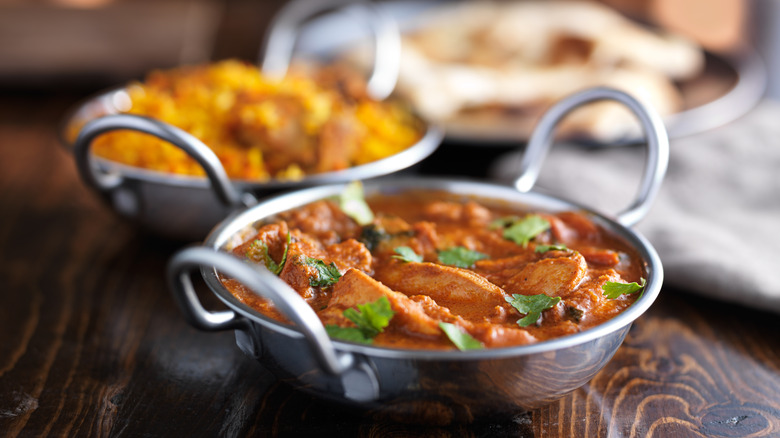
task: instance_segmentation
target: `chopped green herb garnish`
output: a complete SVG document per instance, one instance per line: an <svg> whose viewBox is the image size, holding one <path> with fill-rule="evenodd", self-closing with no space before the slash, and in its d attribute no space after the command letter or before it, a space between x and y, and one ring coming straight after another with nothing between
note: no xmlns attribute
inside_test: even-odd
<svg viewBox="0 0 780 438"><path fill-rule="evenodd" d="M316 277L310 277L309 282L310 285L316 287L324 287L329 286L337 282L341 275L336 266L335 263L326 264L322 260L310 257L304 257L304 263L309 266L314 268L316 272Z"/></svg>
<svg viewBox="0 0 780 438"><path fill-rule="evenodd" d="M353 308L346 309L342 314L348 319L354 323L356 327L342 327L330 325L325 327L329 336L345 340L364 343L372 343L374 337L383 331L388 325L395 313L392 309L389 300L384 296L373 302L357 305L357 310Z"/></svg>
<svg viewBox="0 0 780 438"><path fill-rule="evenodd" d="M489 225L489 229L494 230L505 228L509 227L512 224L521 220L518 216L507 216L505 217L499 218L492 221Z"/></svg>
<svg viewBox="0 0 780 438"><path fill-rule="evenodd" d="M486 254L477 251L471 250L461 246L457 246L440 252L437 257L442 264L455 266L461 268L468 268L474 265L476 261L488 258Z"/></svg>
<svg viewBox="0 0 780 438"><path fill-rule="evenodd" d="M389 240L391 237L385 230L373 223L367 225L362 228L361 235L359 239L366 247L369 251L373 251L382 241Z"/></svg>
<svg viewBox="0 0 780 438"><path fill-rule="evenodd" d="M541 316L542 311L552 308L561 301L561 297L552 297L542 294L529 296L518 294L513 294L511 298L506 296L505 300L509 303L521 313L525 314L526 316L517 321L518 325L525 327L536 323Z"/></svg>
<svg viewBox="0 0 780 438"><path fill-rule="evenodd" d="M359 343L370 344L373 342L373 338L367 338L357 327L342 327L334 325L327 325L325 328L328 335L333 338Z"/></svg>
<svg viewBox="0 0 780 438"><path fill-rule="evenodd" d="M360 225L366 225L370 223L374 220L374 214L366 202L364 196L363 184L359 181L354 181L348 184L340 194L338 198L340 208L345 214L353 219Z"/></svg>
<svg viewBox="0 0 780 438"><path fill-rule="evenodd" d="M358 310L352 308L344 310L344 316L351 320L367 336L374 337L383 331L395 313L392 309L389 301L387 297L383 296L374 302L356 306Z"/></svg>
<svg viewBox="0 0 780 438"><path fill-rule="evenodd" d="M534 248L536 253L541 253L553 250L560 251L566 251L568 248L563 244L555 244L551 245L538 245Z"/></svg>
<svg viewBox="0 0 780 438"><path fill-rule="evenodd" d="M526 247L529 241L541 233L549 229L551 224L545 219L537 215L528 215L523 219L514 223L504 230L503 237L513 241L518 244Z"/></svg>
<svg viewBox="0 0 780 438"><path fill-rule="evenodd" d="M602 287L605 296L610 299L614 299L625 294L630 294L638 291L645 287L646 283L646 279L641 278L639 284L635 282L629 283L612 282L610 281L606 282Z"/></svg>
<svg viewBox="0 0 780 438"><path fill-rule="evenodd" d="M256 238L250 245L245 254L246 258L253 261L260 261L261 259L265 261L270 257L267 256L268 252L268 248L266 244L262 241ZM260 253L258 256L258 252Z"/></svg>
<svg viewBox="0 0 780 438"><path fill-rule="evenodd" d="M256 258L252 253L258 251L260 251L265 265L267 269L277 275L279 275L283 268L287 258L287 254L290 242L291 242L291 235L288 231L286 238L286 241L281 261L277 264L271 257L269 254L269 249L266 243L258 239L254 240L246 254L246 257L254 260Z"/></svg>
<svg viewBox="0 0 780 438"><path fill-rule="evenodd" d="M394 252L398 255L393 255L392 257L400 260L406 262L415 262L419 263L423 261L423 256L416 253L409 247L405 246L395 247Z"/></svg>
<svg viewBox="0 0 780 438"><path fill-rule="evenodd" d="M459 350L463 351L467 350L480 349L484 348L481 342L477 340L467 333L463 331L457 326L451 323L439 322L439 326L451 341Z"/></svg>
<svg viewBox="0 0 780 438"><path fill-rule="evenodd" d="M568 318L576 323L580 323L584 315L584 311L578 307L572 306L566 306L566 314Z"/></svg>

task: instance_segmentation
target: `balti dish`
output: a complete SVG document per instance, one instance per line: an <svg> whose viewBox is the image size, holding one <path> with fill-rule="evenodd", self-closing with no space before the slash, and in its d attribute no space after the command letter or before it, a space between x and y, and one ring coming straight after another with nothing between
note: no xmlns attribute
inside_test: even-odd
<svg viewBox="0 0 780 438"><path fill-rule="evenodd" d="M459 349L494 348L529 344L583 331L610 319L634 303L644 283L643 265L634 251L590 221L587 214L577 212L543 213L521 211L482 199L464 199L442 193L371 196L367 209L354 185L338 199L319 201L279 215L258 225L232 252L239 257L265 266L276 273L311 305L332 337L387 347L410 349ZM241 302L276 320L287 320L269 303L233 280L223 277L223 283Z"/></svg>

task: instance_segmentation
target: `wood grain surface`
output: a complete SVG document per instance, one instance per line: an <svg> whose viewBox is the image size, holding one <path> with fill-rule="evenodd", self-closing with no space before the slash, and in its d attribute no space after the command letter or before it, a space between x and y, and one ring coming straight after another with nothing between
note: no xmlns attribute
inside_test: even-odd
<svg viewBox="0 0 780 438"><path fill-rule="evenodd" d="M612 361L587 385L549 406L498 421L436 428L398 423L320 402L281 383L238 350L232 333L202 333L188 326L182 318L165 283L164 268L171 255L185 244L148 235L118 218L81 183L71 158L57 141L57 127L62 115L79 95L7 92L0 95L0 364L0 436L154 436L378 436L491 437L513 436L696 437L780 437L780 333L777 316L704 299L665 287L655 305L636 322ZM219 306L207 293L202 295L208 306Z"/></svg>

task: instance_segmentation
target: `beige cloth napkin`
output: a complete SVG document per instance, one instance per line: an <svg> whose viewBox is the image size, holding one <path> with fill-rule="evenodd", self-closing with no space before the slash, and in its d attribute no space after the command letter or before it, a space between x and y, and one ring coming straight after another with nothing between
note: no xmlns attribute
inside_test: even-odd
<svg viewBox="0 0 780 438"><path fill-rule="evenodd" d="M665 284L681 291L687 291L760 309L780 312L780 102L765 99L750 112L731 124L703 133L671 141L671 155L667 176L651 211L636 227L659 252L665 271ZM604 213L614 213L629 204L636 190L643 167L643 146L591 149L569 144L556 144L550 151L535 190L570 199ZM511 154L498 160L491 175L504 182L517 166L520 154Z"/></svg>

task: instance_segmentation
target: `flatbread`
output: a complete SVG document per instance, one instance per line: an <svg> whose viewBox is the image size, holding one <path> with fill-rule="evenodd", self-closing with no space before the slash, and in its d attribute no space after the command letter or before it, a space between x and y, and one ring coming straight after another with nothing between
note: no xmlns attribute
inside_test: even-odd
<svg viewBox="0 0 780 438"><path fill-rule="evenodd" d="M411 102L423 117L446 125L450 134L506 135L527 136L534 122L549 105L576 91L595 86L609 86L626 91L653 107L664 117L683 110L682 96L675 82L694 77L704 69L704 53L700 47L682 37L643 27L601 4L578 1L543 1L501 2L473 1L435 7L418 17L411 31L404 34L401 67L398 86L399 93ZM562 124L561 131L570 134L584 135L599 141L612 142L639 134L639 126L627 109L615 103L603 102L577 111Z"/></svg>

